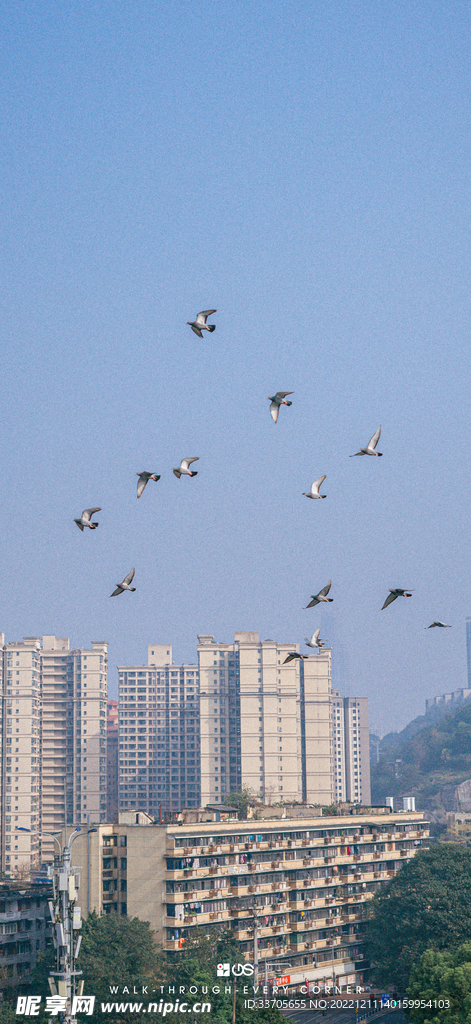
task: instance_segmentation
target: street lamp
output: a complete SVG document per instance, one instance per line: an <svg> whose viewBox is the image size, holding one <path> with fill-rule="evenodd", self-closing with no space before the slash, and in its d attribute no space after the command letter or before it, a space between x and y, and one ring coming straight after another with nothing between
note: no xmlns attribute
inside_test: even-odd
<svg viewBox="0 0 471 1024"><path fill-rule="evenodd" d="M60 862L53 876L53 901L48 904L54 927L53 939L56 952L56 971L50 971L49 986L52 994L67 998L65 1010L61 1016L62 1024L77 1024L72 1016L72 999L77 994L82 995L76 989L83 989L83 981L76 986L76 977L83 972L74 969L81 942L81 936L79 936L74 948L72 931L81 929L81 920L80 907L75 907L77 888L74 874L71 870L71 846L80 833L86 835L98 831L94 826L83 832L80 826L76 826L63 848L57 836L52 833L16 826L17 831L52 837L59 849Z"/></svg>

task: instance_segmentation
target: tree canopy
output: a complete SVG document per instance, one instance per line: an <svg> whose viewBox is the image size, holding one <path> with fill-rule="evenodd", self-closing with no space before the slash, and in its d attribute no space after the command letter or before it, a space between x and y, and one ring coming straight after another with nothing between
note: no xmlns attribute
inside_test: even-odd
<svg viewBox="0 0 471 1024"><path fill-rule="evenodd" d="M255 805L257 801L255 796L252 790L248 788L244 788L239 792L234 792L227 795L224 799L224 804L231 807L237 808L239 819L244 820L247 818L248 808Z"/></svg>
<svg viewBox="0 0 471 1024"><path fill-rule="evenodd" d="M171 960L155 943L149 924L138 919L112 914L100 917L94 912L84 921L82 944L76 966L83 972L84 994L96 996L96 1007L101 1003L152 1002L175 1001L182 985L188 994L189 986L196 986L199 994L188 999L211 1003L211 1014L204 1017L213 1024L232 1024L233 992L225 992L226 986L233 986L233 978L221 979L217 978L217 964L221 962L233 964L242 962L239 945L229 931L197 932ZM42 957L34 973L34 993L49 995L47 976L55 961L54 950L48 949L46 957ZM245 1008L241 982L236 993L236 1024L253 1024L255 1011ZM263 1024L282 1024L283 1018L277 1008L257 1009L257 1019ZM135 1024L136 1013L120 1011L115 1014L109 1010L106 1015L107 1024ZM165 1024L182 1024L182 1013L166 1013ZM148 1024L161 1022L163 1013L145 1012ZM36 1020L41 1024L48 1018L41 1014ZM174 986L175 994L168 994L168 986ZM142 986L148 986L148 992L141 995ZM245 983L252 984L253 978L244 978ZM123 994L123 985L130 991ZM8 1015L4 1024L11 1024ZM110 988L117 988L118 992L113 993ZM0 1012L0 1024L4 1021Z"/></svg>
<svg viewBox="0 0 471 1024"><path fill-rule="evenodd" d="M468 1024L471 1020L471 943L467 942L452 952L441 952L433 950L427 950L412 970L407 993L409 999L431 1004L407 1010L407 1017L415 1024Z"/></svg>
<svg viewBox="0 0 471 1024"><path fill-rule="evenodd" d="M404 992L408 983L411 969L427 949L442 950L454 950L471 937L471 851L455 844L437 844L428 850L420 852L408 863L376 894L369 907L370 918L367 925L366 938L366 953L373 963L375 980L382 985L394 985L398 991Z"/></svg>

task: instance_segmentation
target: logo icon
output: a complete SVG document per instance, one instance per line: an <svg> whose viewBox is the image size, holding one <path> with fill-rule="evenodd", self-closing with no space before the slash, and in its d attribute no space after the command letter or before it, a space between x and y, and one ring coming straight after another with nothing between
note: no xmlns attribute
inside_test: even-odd
<svg viewBox="0 0 471 1024"><path fill-rule="evenodd" d="M253 976L254 972L254 965L249 963L231 965L227 963L219 963L217 966L217 977L229 977L231 976L238 977L244 976L247 977Z"/></svg>

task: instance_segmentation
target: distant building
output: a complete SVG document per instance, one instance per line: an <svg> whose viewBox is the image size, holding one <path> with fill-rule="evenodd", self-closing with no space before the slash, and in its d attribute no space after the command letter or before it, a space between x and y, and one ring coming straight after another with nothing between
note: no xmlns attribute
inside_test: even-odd
<svg viewBox="0 0 471 1024"><path fill-rule="evenodd" d="M445 706L449 706L449 710L452 712L459 706L470 698L471 694L471 688L459 688L457 690L427 699L425 703L426 714L433 709ZM468 622L471 627L471 620L467 620L467 638L468 636ZM468 646L468 667L470 652Z"/></svg>
<svg viewBox="0 0 471 1024"><path fill-rule="evenodd" d="M368 719L368 699L359 697L343 697L339 691L333 691L332 697L333 715L333 733L335 796L336 802L347 800L354 803L362 803L367 805L371 804L369 730Z"/></svg>
<svg viewBox="0 0 471 1024"><path fill-rule="evenodd" d="M297 659L285 664L288 653L299 652L299 644L270 640L260 641L258 632L236 632L233 644L215 642L213 635L198 635L198 651L200 686L201 750L201 804L223 802L227 794L249 788L269 802L290 801L330 804L333 800L331 742L331 653L329 649L304 660Z"/></svg>
<svg viewBox="0 0 471 1024"><path fill-rule="evenodd" d="M107 821L113 821L117 820L118 807L118 701L110 699L107 703Z"/></svg>
<svg viewBox="0 0 471 1024"><path fill-rule="evenodd" d="M1 788L0 811L0 869L8 873L52 859L54 846L52 838L36 834L56 832L68 823L106 820L106 741L107 643L92 642L91 647L70 650L68 639L47 635L40 637L24 637L22 641L5 643L4 634L0 634L0 685L3 698L0 711L0 776ZM16 832L16 826L27 828L32 832Z"/></svg>
<svg viewBox="0 0 471 1024"><path fill-rule="evenodd" d="M298 653L299 644L272 640L260 641L258 632L236 632L233 643L218 643L211 634L198 635L198 664L174 665L170 644L149 644L147 665L119 667L119 771L118 810L145 810L155 818L187 808L221 804L232 794L247 788L266 804L295 803L321 806L340 801L369 804L370 796L368 741L368 706L366 698L344 698L336 691L334 702L331 687L331 649L285 663L289 654ZM110 765L112 736L110 732Z"/></svg>
<svg viewBox="0 0 471 1024"><path fill-rule="evenodd" d="M468 688L471 688L471 618L466 618L466 634L467 656L467 668Z"/></svg>
<svg viewBox="0 0 471 1024"><path fill-rule="evenodd" d="M119 810L132 809L143 810L158 818L160 811L176 813L184 807L198 807L200 803L199 772L199 740L198 665L173 665L171 644L149 644L148 649L148 665L119 667Z"/></svg>

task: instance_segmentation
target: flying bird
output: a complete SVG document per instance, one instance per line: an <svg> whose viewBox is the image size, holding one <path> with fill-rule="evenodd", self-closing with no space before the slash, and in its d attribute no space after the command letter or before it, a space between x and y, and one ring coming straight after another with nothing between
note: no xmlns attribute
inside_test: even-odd
<svg viewBox="0 0 471 1024"><path fill-rule="evenodd" d="M126 590L133 592L137 589L130 586L135 574L135 568L133 568L128 574L125 578L121 584L117 584L117 586L111 596L115 596L120 594Z"/></svg>
<svg viewBox="0 0 471 1024"><path fill-rule="evenodd" d="M215 325L207 325L207 318L218 310L212 309L210 310L202 311L197 314L197 319L193 322L186 322L198 336L202 338L203 336L202 331L206 330L210 332L214 332L216 328Z"/></svg>
<svg viewBox="0 0 471 1024"><path fill-rule="evenodd" d="M140 498L149 480L159 481L161 475L144 471L136 474L139 478L137 485L137 498Z"/></svg>
<svg viewBox="0 0 471 1024"><path fill-rule="evenodd" d="M390 588L389 595L386 599L383 605L381 611L385 608L398 598L400 596L407 597L411 597L412 593L405 591L407 590L397 588L393 589Z"/></svg>
<svg viewBox="0 0 471 1024"><path fill-rule="evenodd" d="M429 627L425 627L426 629L435 628L433 627L451 628L451 626L440 621L433 621L431 625Z"/></svg>
<svg viewBox="0 0 471 1024"><path fill-rule="evenodd" d="M366 447L361 449L351 457L366 455L381 457L383 453L380 453L375 450L379 440L381 433L381 425L368 443Z"/></svg>
<svg viewBox="0 0 471 1024"><path fill-rule="evenodd" d="M95 513L101 511L101 508L95 507L84 510L80 519L74 519L74 521L83 533L84 527L88 527L91 529L96 529L100 523L91 521L91 516Z"/></svg>
<svg viewBox="0 0 471 1024"><path fill-rule="evenodd" d="M323 482L326 478L326 474L322 476L313 482L311 487L311 491L307 493L303 492L304 496L313 499L321 498L325 498L326 496L319 493L319 489Z"/></svg>
<svg viewBox="0 0 471 1024"><path fill-rule="evenodd" d="M310 647L319 649L324 646L324 641L320 637L320 627L318 627L309 640L306 636L305 641L306 645Z"/></svg>
<svg viewBox="0 0 471 1024"><path fill-rule="evenodd" d="M293 652L288 654L288 655L283 663L284 664L290 663L292 661L296 659L302 660L306 660L308 656L302 655L298 653L294 652Z"/></svg>
<svg viewBox="0 0 471 1024"><path fill-rule="evenodd" d="M330 590L331 586L331 581L329 581L327 585L316 595L312 595L312 599L306 608L312 607L322 602L332 602L333 600L327 596Z"/></svg>
<svg viewBox="0 0 471 1024"><path fill-rule="evenodd" d="M197 471L192 471L188 468L194 461L198 461L200 457L189 457L182 460L179 468L173 468L173 472L176 477L179 478L183 475L187 475L191 477L195 477L197 475Z"/></svg>
<svg viewBox="0 0 471 1024"><path fill-rule="evenodd" d="M270 409L271 416L274 422L276 423L278 419L279 411L281 405L292 406L292 401L286 401L286 397L294 392L277 392L275 396L268 396L268 400L271 402Z"/></svg>

